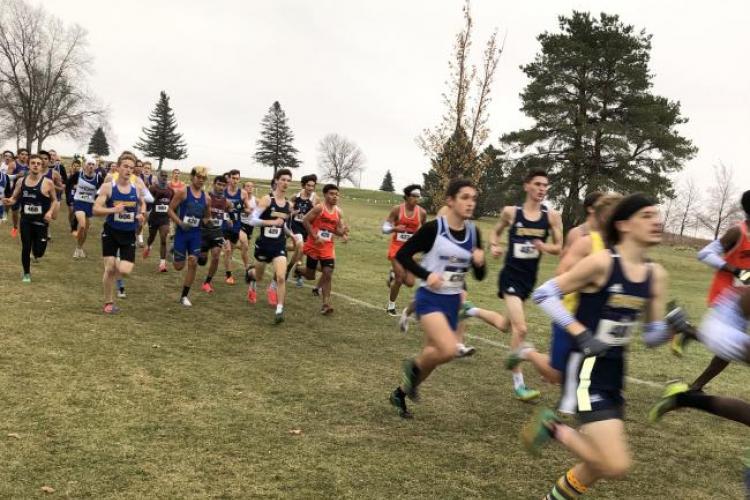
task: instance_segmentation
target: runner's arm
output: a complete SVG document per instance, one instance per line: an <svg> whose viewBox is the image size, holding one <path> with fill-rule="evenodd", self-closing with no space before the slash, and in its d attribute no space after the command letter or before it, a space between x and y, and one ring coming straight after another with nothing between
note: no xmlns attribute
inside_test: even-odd
<svg viewBox="0 0 750 500"><path fill-rule="evenodd" d="M57 196L57 188L53 181L48 180L50 179L45 179L48 193L47 193L51 200L50 208L45 216L45 219L56 219L59 209L59 202ZM49 215L49 217L46 216Z"/></svg>
<svg viewBox="0 0 750 500"><path fill-rule="evenodd" d="M736 245L741 235L741 229L736 226L729 229L720 239L712 241L701 249L697 254L698 260L717 270L723 270L736 275L741 271L735 266L726 262L724 255Z"/></svg>
<svg viewBox="0 0 750 500"><path fill-rule="evenodd" d="M185 199L187 195L185 190L179 190L174 192L174 194L169 204L167 213L170 220L178 226L180 226L182 222L176 212L177 208Z"/></svg>
<svg viewBox="0 0 750 500"><path fill-rule="evenodd" d="M570 270L573 266L591 253L592 247L591 237L587 235L585 236L580 236L565 250L555 271L555 275L559 275Z"/></svg>
<svg viewBox="0 0 750 500"><path fill-rule="evenodd" d="M544 243L540 244L542 252L553 255L558 255L561 253L563 240L562 231L562 221L559 212L552 210L549 213L550 224L551 228L552 243Z"/></svg>
<svg viewBox="0 0 750 500"><path fill-rule="evenodd" d="M384 222L382 228L382 234L391 234L394 230L395 226L397 225L400 206L394 206L390 212L387 218Z"/></svg>
<svg viewBox="0 0 750 500"><path fill-rule="evenodd" d="M646 320L643 331L643 340L646 345L650 347L655 347L668 341L672 336L664 320L665 317L668 277L667 273L661 265L653 263L652 268L651 297L648 303L646 314Z"/></svg>
<svg viewBox="0 0 750 500"><path fill-rule="evenodd" d="M501 248L500 243L499 243L503 233L508 226L512 223L513 217L513 206L505 206L503 209L498 223L494 227L489 239L492 252L495 255Z"/></svg>
<svg viewBox="0 0 750 500"><path fill-rule="evenodd" d="M18 201L18 197L20 193L23 182L17 182L15 185L11 196L4 198L3 203L6 205L13 205Z"/></svg>
<svg viewBox="0 0 750 500"><path fill-rule="evenodd" d="M425 253L430 251L437 236L437 220L426 223L420 227L416 233L404 243L396 254L395 258L405 269L421 279L426 280L431 273L414 260L414 256L418 253Z"/></svg>
<svg viewBox="0 0 750 500"><path fill-rule="evenodd" d="M260 226L277 225L276 220L264 220L260 218L261 214L270 206L271 202L270 196L266 195L259 201L255 209L253 210L252 215L250 222L250 226Z"/></svg>
<svg viewBox="0 0 750 500"><path fill-rule="evenodd" d="M486 276L486 262L482 245L481 234L479 228L475 226L476 236L476 247L474 252L473 252L471 264L474 278L479 281L483 280Z"/></svg>
<svg viewBox="0 0 750 500"><path fill-rule="evenodd" d="M322 205L315 205L305 216L302 222L308 235L312 236L313 240L317 238L317 232L314 231L312 225L312 221L320 215L322 211Z"/></svg>
<svg viewBox="0 0 750 500"><path fill-rule="evenodd" d="M118 212L115 207L110 208L106 207L106 202L111 194L112 184L108 183L101 186L99 193L95 201L93 208L93 214L96 216L105 216L111 214Z"/></svg>

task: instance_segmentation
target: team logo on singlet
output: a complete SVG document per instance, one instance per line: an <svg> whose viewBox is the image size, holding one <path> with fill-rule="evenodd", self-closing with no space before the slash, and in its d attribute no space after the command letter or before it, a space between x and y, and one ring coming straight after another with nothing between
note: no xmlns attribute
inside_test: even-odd
<svg viewBox="0 0 750 500"><path fill-rule="evenodd" d="M607 291L610 293L616 294L620 294L624 292L624 290L623 286L619 283L615 283L609 287Z"/></svg>

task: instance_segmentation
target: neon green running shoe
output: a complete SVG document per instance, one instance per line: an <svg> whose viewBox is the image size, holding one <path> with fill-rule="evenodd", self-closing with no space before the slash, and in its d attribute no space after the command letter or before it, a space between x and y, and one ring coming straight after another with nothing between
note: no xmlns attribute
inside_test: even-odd
<svg viewBox="0 0 750 500"><path fill-rule="evenodd" d="M471 309L477 307L470 301L467 300L463 302L459 311L459 320L463 321L464 320L468 319L472 316L469 316L468 311Z"/></svg>
<svg viewBox="0 0 750 500"><path fill-rule="evenodd" d="M413 359L408 359L403 362L402 369L402 388L407 397L416 402L419 400L419 395L417 387L419 382L418 377L418 370Z"/></svg>
<svg viewBox="0 0 750 500"><path fill-rule="evenodd" d="M30 274L24 274L22 278L22 283L31 283L31 278Z"/></svg>
<svg viewBox="0 0 750 500"><path fill-rule="evenodd" d="M513 390L514 392L515 398L521 401L526 402L530 402L538 399L541 395L540 391L535 389L528 389L525 385Z"/></svg>
<svg viewBox="0 0 750 500"><path fill-rule="evenodd" d="M540 408L535 414L532 419L524 425L521 431L521 439L524 446L529 453L536 456L540 456L540 450L553 436L554 426L560 422L553 411L547 408Z"/></svg>
<svg viewBox="0 0 750 500"><path fill-rule="evenodd" d="M676 407L676 395L688 391L689 387L686 383L679 382L675 382L667 385L660 400L655 403L648 412L648 419L650 423L655 423L660 421L664 414L675 409Z"/></svg>
<svg viewBox="0 0 750 500"><path fill-rule="evenodd" d="M512 349L509 354L505 362L506 369L511 370L515 369L521 362L525 360L525 355L530 351L534 350L533 345L527 342L523 342L516 349Z"/></svg>

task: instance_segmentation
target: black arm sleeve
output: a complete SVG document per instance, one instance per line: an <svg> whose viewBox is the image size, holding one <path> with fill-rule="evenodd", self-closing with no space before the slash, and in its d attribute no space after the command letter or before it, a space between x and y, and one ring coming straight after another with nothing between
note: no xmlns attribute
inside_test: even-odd
<svg viewBox="0 0 750 500"><path fill-rule="evenodd" d="M472 260L472 267L474 278L479 281L483 280L486 276L486 262L480 267L475 266ZM476 242L477 248L482 248L481 236L480 231L478 227L476 227Z"/></svg>
<svg viewBox="0 0 750 500"><path fill-rule="evenodd" d="M423 267L414 261L414 255L418 253L425 253L430 251L437 236L437 220L432 220L422 225L417 231L398 251L395 258L404 268L422 280L426 280L430 273Z"/></svg>

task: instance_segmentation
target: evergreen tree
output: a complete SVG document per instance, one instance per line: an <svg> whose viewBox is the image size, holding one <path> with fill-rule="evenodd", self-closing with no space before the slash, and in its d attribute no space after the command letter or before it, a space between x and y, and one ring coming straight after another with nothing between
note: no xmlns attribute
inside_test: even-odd
<svg viewBox="0 0 750 500"><path fill-rule="evenodd" d="M481 171L477 167L478 159L473 152L473 148L463 127L458 126L449 138L440 152L435 159L431 160L432 168L423 176L424 180L423 184L426 195L426 205L432 212L436 212L444 203L445 191L449 182L453 179L463 177L469 178L478 184L479 179L474 177Z"/></svg>
<svg viewBox="0 0 750 500"><path fill-rule="evenodd" d="M159 101L149 117L152 126L141 129L144 135L134 147L142 152L147 156L158 160L158 170L161 170L163 159L180 160L187 157L186 145L181 134L176 132L177 123L166 92L161 91Z"/></svg>
<svg viewBox="0 0 750 500"><path fill-rule="evenodd" d="M573 225L586 193L594 190L641 191L659 198L673 193L669 175L679 170L698 150L675 129L688 120L680 114L680 104L652 93L652 75L649 70L651 36L621 22L616 15L601 14L599 18L575 10L571 17L559 17L560 33L545 32L537 36L542 48L533 61L522 68L530 80L522 95L522 111L536 122L532 127L506 134L501 140L523 161L534 159L537 165L547 166L550 173L550 198L561 205L565 228Z"/></svg>
<svg viewBox="0 0 750 500"><path fill-rule="evenodd" d="M258 148L254 156L256 161L264 165L273 167L275 176L277 170L281 168L298 168L301 162L296 157L298 151L292 144L295 136L288 124L286 114L276 100L269 109L262 121L261 137L257 142Z"/></svg>
<svg viewBox="0 0 750 500"><path fill-rule="evenodd" d="M393 183L393 179L390 170L387 170L379 190L386 192L394 192L395 190Z"/></svg>
<svg viewBox="0 0 750 500"><path fill-rule="evenodd" d="M96 130L92 136L89 143L88 147L87 154L94 154L98 156L107 157L110 153L110 149L104 130L100 125Z"/></svg>

